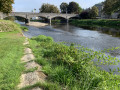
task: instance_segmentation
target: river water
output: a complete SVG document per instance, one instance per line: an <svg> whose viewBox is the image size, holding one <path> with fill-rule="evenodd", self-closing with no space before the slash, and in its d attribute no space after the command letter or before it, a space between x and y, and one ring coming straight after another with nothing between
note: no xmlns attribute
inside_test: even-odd
<svg viewBox="0 0 120 90"><path fill-rule="evenodd" d="M120 47L120 29L111 28L103 27L98 27L84 26L78 27L67 24L66 25L62 24L64 25L50 25L38 28L36 27L30 26L26 26L30 29L29 30L28 32L23 32L26 37L31 38L35 36L42 35L50 36L55 40L53 41L60 42L64 41L66 42L79 44L85 47L87 47L91 49L96 51L100 51L106 49L108 49L114 47ZM103 69L107 71L109 71L109 68L113 69L119 67L120 67L120 64L116 65L108 65L110 66L104 65L100 65L101 69ZM115 51L107 52L105 53L109 55L110 55L114 57L116 57L120 59L120 50L113 50ZM120 74L117 72L115 72L115 74ZM24 25L23 23L20 24Z"/></svg>

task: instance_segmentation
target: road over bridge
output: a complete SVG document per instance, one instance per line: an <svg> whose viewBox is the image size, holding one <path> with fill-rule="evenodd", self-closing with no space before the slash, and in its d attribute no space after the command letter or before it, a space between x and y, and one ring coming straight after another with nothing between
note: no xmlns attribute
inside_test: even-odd
<svg viewBox="0 0 120 90"><path fill-rule="evenodd" d="M67 20L67 22L68 22L70 18L75 17L79 17L79 15L77 14L68 14L54 13L39 13L25 12L13 12L8 15L3 14L1 13L0 15L1 19L2 19L9 16L17 16L22 17L26 19L25 22L25 23L29 23L31 18L34 17L41 17L45 18L49 20L49 23L51 23L51 20L56 17L61 17Z"/></svg>

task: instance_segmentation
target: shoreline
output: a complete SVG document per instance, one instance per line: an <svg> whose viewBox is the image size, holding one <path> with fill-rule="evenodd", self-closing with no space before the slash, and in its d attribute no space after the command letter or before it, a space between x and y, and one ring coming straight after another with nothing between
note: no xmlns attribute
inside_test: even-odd
<svg viewBox="0 0 120 90"><path fill-rule="evenodd" d="M70 24L74 25L80 27L78 26L85 25L93 25L96 26L94 25L101 26L114 27L120 28L120 20L113 20L105 19L107 20L103 19L83 19L79 20L71 20Z"/></svg>
<svg viewBox="0 0 120 90"><path fill-rule="evenodd" d="M49 24L38 22L31 22L27 24L25 24L31 26L40 27L47 26Z"/></svg>

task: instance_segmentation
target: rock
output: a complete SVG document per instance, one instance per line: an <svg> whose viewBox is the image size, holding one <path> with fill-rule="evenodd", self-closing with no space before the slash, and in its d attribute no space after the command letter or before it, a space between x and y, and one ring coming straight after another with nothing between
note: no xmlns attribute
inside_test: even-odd
<svg viewBox="0 0 120 90"><path fill-rule="evenodd" d="M39 76L38 72L34 71L36 72L31 72L26 74L22 74L21 78L21 82L18 86L18 88L22 88L27 86L36 84L38 82L43 82L45 81L41 78Z"/></svg>
<svg viewBox="0 0 120 90"><path fill-rule="evenodd" d="M28 62L35 59L34 55L32 54L26 54L28 55L24 55L21 60L24 62Z"/></svg>

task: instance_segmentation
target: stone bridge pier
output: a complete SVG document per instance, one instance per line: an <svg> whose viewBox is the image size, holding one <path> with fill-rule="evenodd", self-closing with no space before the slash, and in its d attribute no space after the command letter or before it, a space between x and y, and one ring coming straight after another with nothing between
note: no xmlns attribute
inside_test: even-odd
<svg viewBox="0 0 120 90"><path fill-rule="evenodd" d="M30 20L29 15L26 14L25 23L25 24L30 23Z"/></svg>

